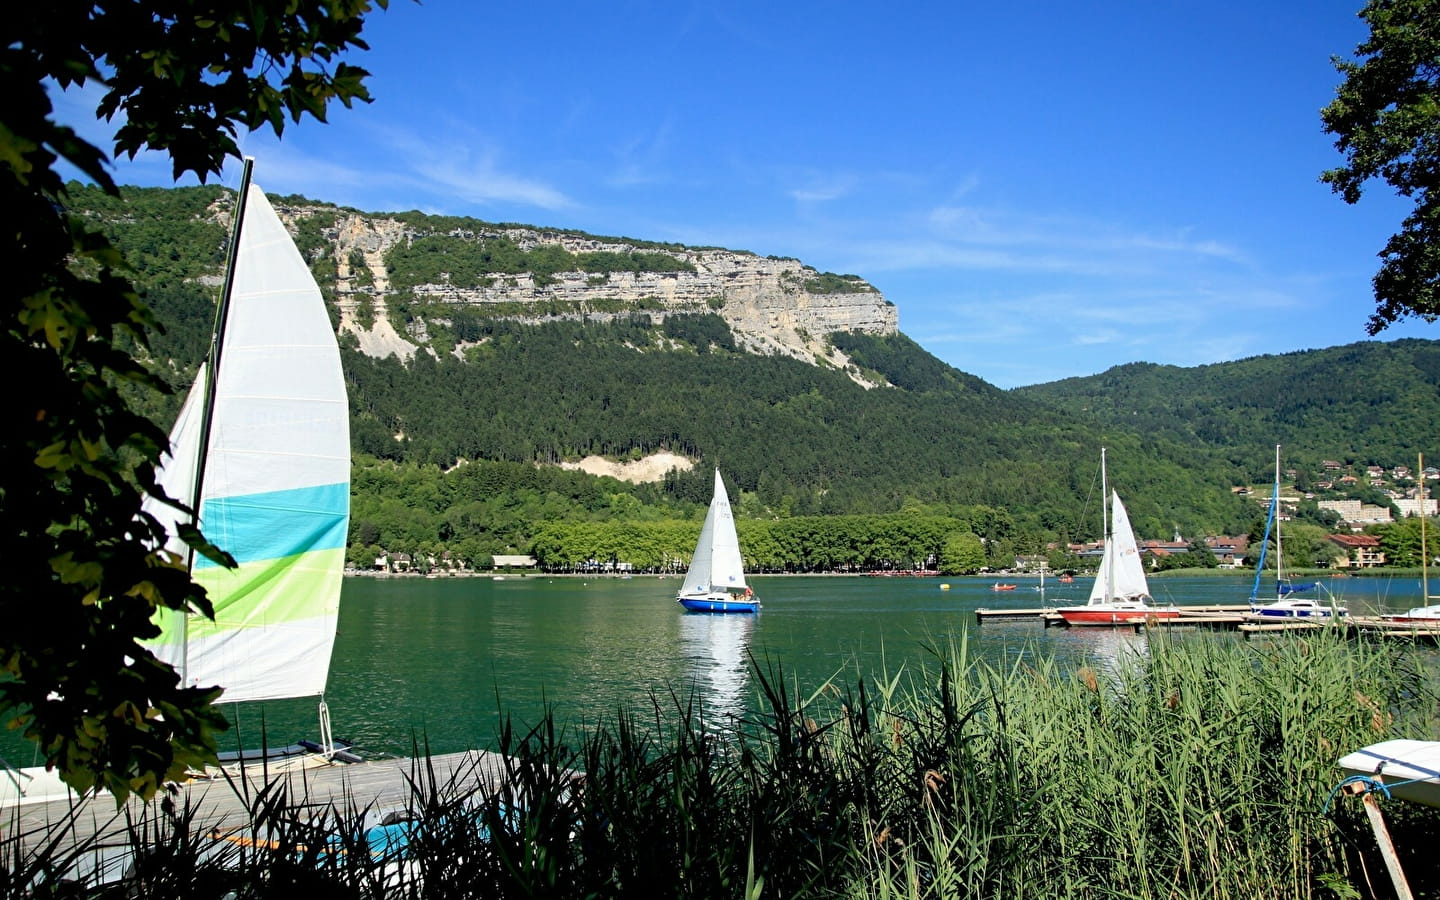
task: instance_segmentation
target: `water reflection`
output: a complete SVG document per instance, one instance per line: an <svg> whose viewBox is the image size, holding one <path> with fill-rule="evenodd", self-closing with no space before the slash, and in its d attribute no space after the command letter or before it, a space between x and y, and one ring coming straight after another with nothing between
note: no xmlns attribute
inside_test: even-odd
<svg viewBox="0 0 1440 900"><path fill-rule="evenodd" d="M758 617L754 615L730 615L699 613L685 613L680 616L680 646L688 677L701 700L706 720L714 725L744 715L750 667L747 651Z"/></svg>
<svg viewBox="0 0 1440 900"><path fill-rule="evenodd" d="M1119 676L1122 672L1146 661L1149 656L1149 633L1129 628L1077 627L1063 629L1063 634L1055 635L1057 655L1084 661L1106 675Z"/></svg>

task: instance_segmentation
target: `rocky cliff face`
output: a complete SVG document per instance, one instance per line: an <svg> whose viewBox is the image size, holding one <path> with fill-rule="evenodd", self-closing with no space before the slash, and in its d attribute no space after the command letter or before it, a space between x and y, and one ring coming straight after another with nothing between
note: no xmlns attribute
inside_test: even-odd
<svg viewBox="0 0 1440 900"><path fill-rule="evenodd" d="M393 246L436 232L396 219L322 207L280 208L279 212L295 228L305 219L319 220L321 235L337 260L336 295L342 316L341 329L355 335L363 352L376 356L395 354L407 358L428 345L428 322L444 319L444 311L459 305L505 309L507 316L532 305L537 319L556 316L555 308L584 311L559 314L598 317L633 314L623 309L642 310L653 318L714 310L727 321L740 344L751 352L788 355L814 363L822 359L842 367L849 361L824 343L827 335L837 331L892 334L898 330L897 309L862 279L826 277L799 261L710 248L699 249L635 244L578 234L517 227L488 226L445 232L477 244L488 238L504 237L523 250L556 244L571 253L663 253L693 266L693 271L588 273L562 272L540 280L528 273L490 279L487 285L418 284L407 298L425 311L397 331L388 314L391 301L398 298L387 277L386 254Z"/></svg>

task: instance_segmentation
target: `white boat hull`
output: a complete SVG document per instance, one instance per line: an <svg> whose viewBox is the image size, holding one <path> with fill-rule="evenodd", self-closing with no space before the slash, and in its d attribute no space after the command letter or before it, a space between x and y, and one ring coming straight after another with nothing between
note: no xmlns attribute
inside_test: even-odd
<svg viewBox="0 0 1440 900"><path fill-rule="evenodd" d="M1338 764L1347 776L1365 776L1386 784L1388 792L1393 796L1432 807L1440 807L1440 741L1397 739L1366 746L1339 759Z"/></svg>
<svg viewBox="0 0 1440 900"><path fill-rule="evenodd" d="M1290 618L1319 618L1342 617L1348 615L1348 611L1345 607L1329 606L1313 600L1297 600L1283 599L1267 604L1252 604L1252 613L1259 616Z"/></svg>

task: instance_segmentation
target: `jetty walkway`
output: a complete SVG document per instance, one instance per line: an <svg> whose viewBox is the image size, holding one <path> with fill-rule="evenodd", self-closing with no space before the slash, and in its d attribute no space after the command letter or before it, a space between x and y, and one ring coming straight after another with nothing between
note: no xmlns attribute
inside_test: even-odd
<svg viewBox="0 0 1440 900"><path fill-rule="evenodd" d="M149 803L133 798L120 806L108 792L80 798L67 790L51 772L0 772L0 846L11 860L16 853L45 852L44 847L77 848L77 876L99 873L102 881L118 877L133 857L133 834L156 831L184 819L190 833L249 842L257 840L258 819L279 807L292 819L331 823L364 821L378 825L383 816L421 808L426 797L438 795L448 798L486 797L500 786L505 765L501 756L481 750L419 758L397 758L345 763L327 761L317 756L269 764L253 763L165 787Z"/></svg>
<svg viewBox="0 0 1440 900"><path fill-rule="evenodd" d="M1315 620L1304 618L1293 619L1258 615L1251 612L1248 604L1229 605L1180 606L1174 607L1181 614L1177 617L1151 617L1141 622L1098 626L1140 629L1155 627L1204 627L1238 631L1245 634L1277 632L1307 631L1325 628L1341 628L1352 636L1363 634L1391 638L1440 642L1440 622L1395 622L1378 617L1348 616ZM1047 626L1066 626L1056 607L1046 607L1017 609L996 609L980 608L975 611L977 623L996 620L1039 619Z"/></svg>

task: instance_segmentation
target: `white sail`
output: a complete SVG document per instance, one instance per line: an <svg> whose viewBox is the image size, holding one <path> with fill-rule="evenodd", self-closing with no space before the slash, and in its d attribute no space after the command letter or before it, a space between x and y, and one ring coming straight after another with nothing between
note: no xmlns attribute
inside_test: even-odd
<svg viewBox="0 0 1440 900"><path fill-rule="evenodd" d="M743 591L746 587L743 563L732 511L721 475L716 469L714 491L698 542L680 592L683 597L733 589Z"/></svg>
<svg viewBox="0 0 1440 900"><path fill-rule="evenodd" d="M716 508L713 499L701 529L701 533L686 573L680 593L684 595L694 595L708 593L710 589L710 582L713 536L715 528Z"/></svg>
<svg viewBox="0 0 1440 900"><path fill-rule="evenodd" d="M233 555L239 566L231 571L198 556L192 562L192 577L207 589L216 618L174 616L164 620L155 653L175 665L187 685L221 685L226 702L324 694L335 633L349 512L349 457L348 407L337 342L319 289L285 228L259 187L251 184L247 195L218 367L209 370L216 380L199 502L199 527L209 541ZM205 368L171 434L171 456L163 461L159 480L169 494L190 505L201 448ZM152 502L147 508L170 527L178 516L174 510Z"/></svg>
<svg viewBox="0 0 1440 900"><path fill-rule="evenodd" d="M1094 604L1124 601L1146 600L1150 596L1137 543L1124 506L1117 493L1112 494L1110 531L1107 536L1101 567L1090 595L1089 603Z"/></svg>

